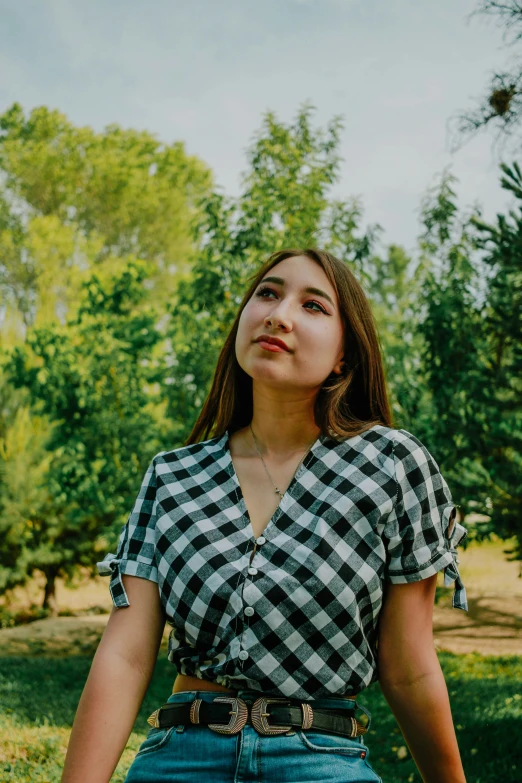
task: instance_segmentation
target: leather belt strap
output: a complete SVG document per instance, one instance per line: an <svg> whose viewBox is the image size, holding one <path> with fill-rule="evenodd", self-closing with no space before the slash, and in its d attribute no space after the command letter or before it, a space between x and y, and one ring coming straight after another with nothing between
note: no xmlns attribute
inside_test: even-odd
<svg viewBox="0 0 522 783"><path fill-rule="evenodd" d="M177 725L203 724L220 733L233 734L241 730L245 724L254 726L258 732L264 735L283 734L295 728L304 730L317 729L352 738L366 733L367 728L352 715L347 715L351 710L331 708L313 708L313 702L298 702L276 697L262 697L255 700L251 706L239 697L220 696L209 702L196 697L191 703L167 703L153 713L148 720L150 725L161 728Z"/></svg>

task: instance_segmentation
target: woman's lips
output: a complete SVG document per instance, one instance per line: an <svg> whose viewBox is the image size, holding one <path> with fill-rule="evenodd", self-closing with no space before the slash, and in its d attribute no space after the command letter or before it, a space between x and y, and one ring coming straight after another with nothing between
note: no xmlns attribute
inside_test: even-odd
<svg viewBox="0 0 522 783"><path fill-rule="evenodd" d="M274 352L285 352L285 349L278 345L260 340L256 342L259 344L257 345L259 345L266 350L268 350Z"/></svg>

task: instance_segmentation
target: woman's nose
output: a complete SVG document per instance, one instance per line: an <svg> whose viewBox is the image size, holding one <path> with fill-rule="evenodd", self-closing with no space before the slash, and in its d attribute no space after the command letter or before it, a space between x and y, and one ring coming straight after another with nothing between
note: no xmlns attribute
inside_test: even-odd
<svg viewBox="0 0 522 783"><path fill-rule="evenodd" d="M291 305L279 302L272 309L269 315L267 315L265 320L267 319L273 321L278 320L285 323L289 322L291 319Z"/></svg>
<svg viewBox="0 0 522 783"><path fill-rule="evenodd" d="M285 329L290 329L291 325L289 319L283 316L275 314L266 317L264 322L273 326L282 327Z"/></svg>

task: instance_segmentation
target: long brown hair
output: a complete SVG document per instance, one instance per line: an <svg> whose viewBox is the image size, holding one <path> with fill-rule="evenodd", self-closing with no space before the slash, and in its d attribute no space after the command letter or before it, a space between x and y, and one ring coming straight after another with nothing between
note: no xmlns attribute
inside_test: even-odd
<svg viewBox="0 0 522 783"><path fill-rule="evenodd" d="M242 311L267 272L280 262L291 257L304 256L314 261L322 268L337 294L339 302L344 335L344 362L342 375L337 375L332 372L324 382L315 400L314 417L323 434L340 440L358 435L377 424L394 427L388 394L377 328L369 302L361 286L347 265L330 253L314 248L299 249L289 248L274 252L251 278L252 282L244 295L237 314L219 356L210 390L185 445L189 445L214 437L221 437L228 429L230 434L248 425L253 417L252 379L241 367L236 359L235 345L238 326Z"/></svg>

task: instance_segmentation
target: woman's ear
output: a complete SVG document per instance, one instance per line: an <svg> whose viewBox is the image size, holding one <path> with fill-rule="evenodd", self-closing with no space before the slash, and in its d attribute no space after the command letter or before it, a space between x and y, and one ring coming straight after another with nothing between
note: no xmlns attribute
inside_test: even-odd
<svg viewBox="0 0 522 783"><path fill-rule="evenodd" d="M332 373L333 372L337 375L341 375L343 372L345 363L343 358L336 363L332 369Z"/></svg>

